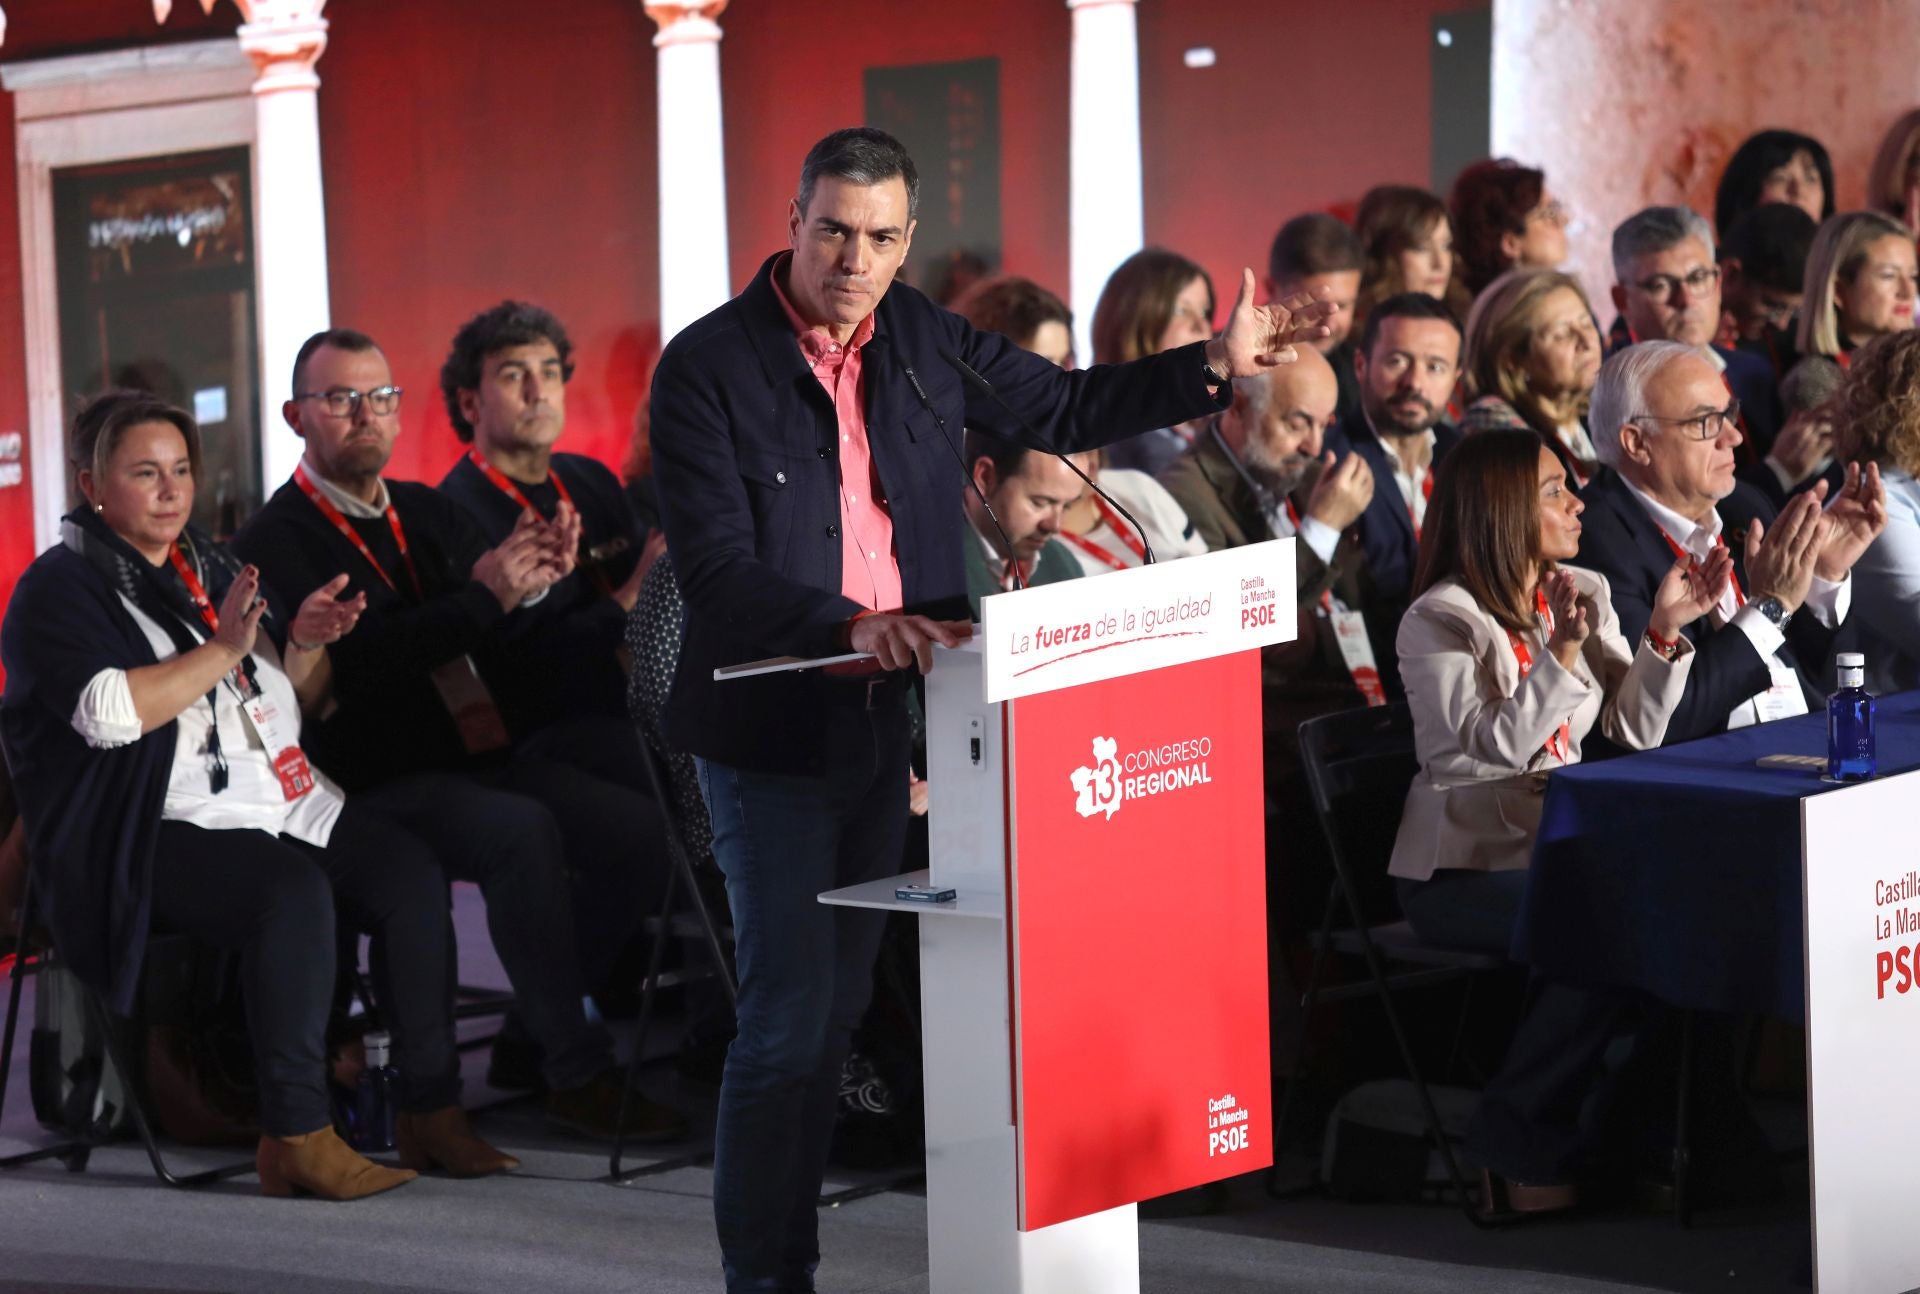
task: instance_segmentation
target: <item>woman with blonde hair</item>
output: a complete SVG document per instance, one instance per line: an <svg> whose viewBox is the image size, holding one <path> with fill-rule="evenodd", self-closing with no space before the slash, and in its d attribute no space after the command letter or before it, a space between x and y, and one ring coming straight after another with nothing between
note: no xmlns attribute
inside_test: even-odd
<svg viewBox="0 0 1920 1294"><path fill-rule="evenodd" d="M1576 279L1553 269L1514 269L1496 279L1477 299L1466 321L1463 380L1469 403L1461 423L1464 432L1523 427L1535 431L1566 469L1571 485L1585 485L1597 467L1596 455L1583 421L1602 359L1602 341L1589 303Z"/></svg>
<svg viewBox="0 0 1920 1294"><path fill-rule="evenodd" d="M1361 199L1354 226L1366 256L1351 327L1358 336L1372 307L1387 298L1408 291L1424 292L1447 305L1457 320L1465 317L1472 303L1468 292L1455 278L1454 234L1445 203L1436 195L1424 189L1403 185L1378 185Z"/></svg>
<svg viewBox="0 0 1920 1294"><path fill-rule="evenodd" d="M1840 390L1830 404L1838 456L1844 461L1862 463L1884 481L1887 511L1886 526L1853 567L1853 608L1859 623L1858 646L1866 656L1869 688L1878 693L1920 688L1920 332L1909 330L1876 338L1857 351Z"/></svg>
<svg viewBox="0 0 1920 1294"><path fill-rule="evenodd" d="M1893 217L1872 211L1856 211L1834 216L1821 225L1808 256L1803 301L1794 342L1800 357L1825 356L1846 367L1853 349L1875 336L1913 328L1917 278L1914 234Z"/></svg>
<svg viewBox="0 0 1920 1294"><path fill-rule="evenodd" d="M1868 207L1903 220L1910 231L1920 234L1920 107L1907 112L1894 122L1883 137L1870 168L1867 189Z"/></svg>
<svg viewBox="0 0 1920 1294"><path fill-rule="evenodd" d="M1091 331L1094 364L1124 363L1212 337L1216 300L1211 279L1201 266L1180 253L1150 246L1131 256L1112 273L1096 304ZM1136 469L1156 476L1186 449L1194 435L1191 425L1153 431L1109 446L1106 453L1109 466Z"/></svg>

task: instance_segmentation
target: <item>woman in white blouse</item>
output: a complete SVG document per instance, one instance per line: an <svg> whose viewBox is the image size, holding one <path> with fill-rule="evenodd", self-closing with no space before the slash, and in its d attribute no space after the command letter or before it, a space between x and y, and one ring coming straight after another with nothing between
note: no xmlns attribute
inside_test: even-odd
<svg viewBox="0 0 1920 1294"><path fill-rule="evenodd" d="M1581 508L1559 460L1531 431L1486 431L1461 441L1441 466L1423 534L1413 602L1398 631L1396 650L1414 723L1419 772L1409 792L1390 866L1406 916L1423 939L1506 954L1539 819L1546 774L1580 760L1584 740L1595 726L1620 745L1639 749L1658 745L1685 684L1693 650L1679 628L1712 608L1731 575L1731 559L1722 548L1702 570L1678 561L1660 585L1648 634L1637 644L1624 640L1602 575L1561 564L1578 553Z"/></svg>
<svg viewBox="0 0 1920 1294"><path fill-rule="evenodd" d="M347 1199L393 1188L430 1166L469 1176L516 1163L470 1133L458 1102L459 1076L451 1015L452 938L443 875L433 854L408 833L349 802L301 751L301 713L325 702L330 678L326 644L352 629L364 600L338 601L345 577L310 593L291 617L273 605L257 574L189 525L200 457L197 427L187 414L139 392L100 395L78 413L69 446L84 503L63 521L63 541L33 562L14 591L0 634L6 672L4 738L28 832L35 890L64 960L122 1012L132 1005L149 928L182 931L238 953L260 1095L259 1171L263 1192ZM373 1164L336 1136L327 1102L325 1030L335 982L336 915L373 937L382 1008L394 1039L401 1171Z"/></svg>

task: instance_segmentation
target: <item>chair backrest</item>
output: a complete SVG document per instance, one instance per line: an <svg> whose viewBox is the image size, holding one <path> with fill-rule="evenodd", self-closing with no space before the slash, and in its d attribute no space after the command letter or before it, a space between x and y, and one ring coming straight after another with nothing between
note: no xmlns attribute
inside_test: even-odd
<svg viewBox="0 0 1920 1294"><path fill-rule="evenodd" d="M673 815L692 862L697 866L711 862L711 824L691 757L670 747L665 738L664 713L681 646L684 605L668 555L663 555L649 568L627 622L625 640L631 656L627 702L645 745L665 778L671 803L661 806Z"/></svg>
<svg viewBox="0 0 1920 1294"><path fill-rule="evenodd" d="M1298 730L1302 764L1335 869L1350 881L1361 902L1361 919L1372 923L1398 914L1387 869L1409 788L1418 770L1410 708L1404 703L1332 713L1304 722Z"/></svg>

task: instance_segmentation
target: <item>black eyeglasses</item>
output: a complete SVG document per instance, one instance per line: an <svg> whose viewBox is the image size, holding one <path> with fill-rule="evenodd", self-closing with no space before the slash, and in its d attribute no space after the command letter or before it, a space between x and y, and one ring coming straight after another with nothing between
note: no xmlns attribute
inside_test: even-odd
<svg viewBox="0 0 1920 1294"><path fill-rule="evenodd" d="M1635 284L1655 302L1664 304L1670 299L1677 288L1684 287L1689 299L1703 294L1720 279L1720 268L1714 267L1697 267L1684 276L1665 274L1655 274Z"/></svg>
<svg viewBox="0 0 1920 1294"><path fill-rule="evenodd" d="M323 392L295 392L295 400L320 400L328 414L336 417L347 418L354 416L361 402L365 401L370 412L375 415L387 415L397 411L404 389L395 385L386 385L363 392L349 388L333 388Z"/></svg>
<svg viewBox="0 0 1920 1294"><path fill-rule="evenodd" d="M1648 413L1636 414L1632 420L1646 419L1674 424L1689 438L1698 441L1710 441L1718 438L1727 427L1737 427L1741 408L1739 400L1734 399L1724 409L1680 417L1670 417Z"/></svg>

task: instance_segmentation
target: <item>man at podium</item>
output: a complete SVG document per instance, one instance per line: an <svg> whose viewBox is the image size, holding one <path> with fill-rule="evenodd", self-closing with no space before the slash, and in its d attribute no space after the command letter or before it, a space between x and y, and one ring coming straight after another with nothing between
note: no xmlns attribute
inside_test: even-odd
<svg viewBox="0 0 1920 1294"><path fill-rule="evenodd" d="M880 877L899 867L908 808L909 732L905 701L913 668L930 669L933 646L964 642L966 584L963 545L976 542L955 496L966 487L959 440L965 426L1049 452L1077 452L1215 412L1231 401L1229 382L1291 361L1295 346L1326 335L1332 304L1306 296L1256 308L1250 269L1222 335L1128 364L1068 372L892 283L911 245L919 179L901 144L881 130L853 127L825 137L806 156L788 214L789 248L770 257L743 293L679 333L664 350L652 386L653 450L670 559L686 603L684 639L666 715L668 739L695 756L734 917L739 977L738 1032L725 1064L715 1145L715 1214L729 1291L811 1291L818 1255L815 1203L826 1163L840 1067L868 997L883 917L816 903L818 893ZM775 655L818 657L852 652L874 657L851 669L777 673L717 683L715 668Z"/></svg>

